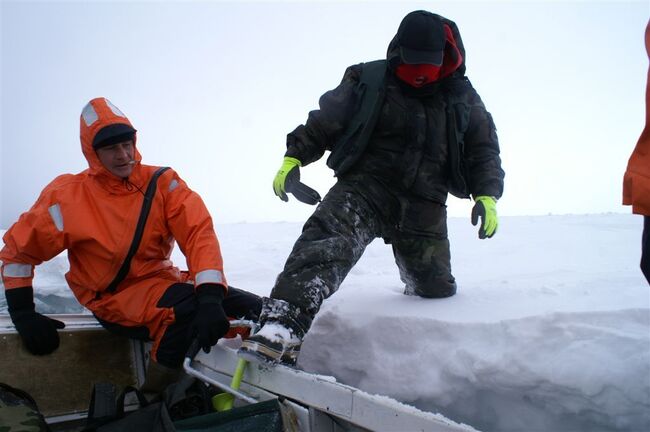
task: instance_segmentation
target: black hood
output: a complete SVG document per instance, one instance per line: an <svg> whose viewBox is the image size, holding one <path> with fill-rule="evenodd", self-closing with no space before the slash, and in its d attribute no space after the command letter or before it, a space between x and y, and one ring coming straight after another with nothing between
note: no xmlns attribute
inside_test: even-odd
<svg viewBox="0 0 650 432"><path fill-rule="evenodd" d="M420 22L425 22L432 19L439 21L444 26L448 26L451 31L452 39L447 37L445 49L445 56L443 59L443 64L456 59L449 57L460 54L462 61L458 67L454 70L454 75L464 75L466 70L465 65L465 50L457 25L452 21L442 16L426 11L420 10L409 13L403 20L396 34L388 46L387 57L389 67L393 70L400 64L405 62L402 57L403 39L409 31L403 27L406 19L412 20L415 19Z"/></svg>

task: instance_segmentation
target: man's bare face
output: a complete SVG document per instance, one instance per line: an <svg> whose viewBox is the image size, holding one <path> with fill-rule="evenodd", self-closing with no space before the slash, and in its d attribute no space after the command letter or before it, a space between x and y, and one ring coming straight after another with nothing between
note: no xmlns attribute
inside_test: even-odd
<svg viewBox="0 0 650 432"><path fill-rule="evenodd" d="M96 150L97 155L104 167L114 175L120 178L126 178L130 176L134 166L134 144L132 140L128 140L104 147L100 148Z"/></svg>

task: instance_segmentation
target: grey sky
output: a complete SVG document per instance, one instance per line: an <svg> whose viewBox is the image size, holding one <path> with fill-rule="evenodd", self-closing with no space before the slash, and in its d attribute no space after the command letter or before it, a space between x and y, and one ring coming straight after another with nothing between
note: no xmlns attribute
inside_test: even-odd
<svg viewBox="0 0 650 432"><path fill-rule="evenodd" d="M0 229L7 227L35 201L41 189L60 173L80 172L88 166L80 151L78 123L81 108L93 97L105 96L126 113L138 130L138 146L146 164L171 166L203 197L217 222L304 220L314 209L294 201L283 203L273 195L271 182L283 158L286 134L305 120L309 110L315 109L320 95L338 84L347 65L385 57L386 48L405 13L421 8L450 17L458 24L467 52L467 73L497 123L507 184L499 209L501 215L564 213L630 212L620 204L622 178L628 158L643 127L647 60L642 39L650 11L648 2L110 2L1 2ZM324 195L334 180L322 160L302 170L303 180ZM470 203L450 198L449 215L469 217Z"/></svg>

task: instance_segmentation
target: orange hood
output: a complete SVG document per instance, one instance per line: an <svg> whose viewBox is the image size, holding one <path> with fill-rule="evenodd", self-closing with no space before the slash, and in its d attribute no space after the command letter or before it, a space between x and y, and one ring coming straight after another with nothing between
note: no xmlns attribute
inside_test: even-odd
<svg viewBox="0 0 650 432"><path fill-rule="evenodd" d="M91 100L83 109L80 118L80 136L82 151L89 165L89 174L95 176L108 176L116 180L119 180L106 169L105 169L92 146L93 140L99 131L105 127L114 124L125 124L133 127L129 119L114 105L107 98L99 97ZM142 158L136 146L137 134L133 136L135 149L134 158L136 162L135 172L140 163Z"/></svg>

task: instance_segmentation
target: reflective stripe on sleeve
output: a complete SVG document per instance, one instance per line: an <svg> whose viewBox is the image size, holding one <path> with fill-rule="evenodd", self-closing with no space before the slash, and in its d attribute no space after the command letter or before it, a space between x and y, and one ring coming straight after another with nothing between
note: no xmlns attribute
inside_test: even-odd
<svg viewBox="0 0 650 432"><path fill-rule="evenodd" d="M169 192L171 192L178 187L179 183L176 179L173 179L170 183L169 188Z"/></svg>
<svg viewBox="0 0 650 432"><path fill-rule="evenodd" d="M205 283L217 283L221 284L224 280L222 272L217 270L205 270L196 274L195 279L195 285L198 286Z"/></svg>
<svg viewBox="0 0 650 432"><path fill-rule="evenodd" d="M28 264L19 264L14 263L10 264L5 264L3 268L3 276L6 277L22 278L27 277L31 277L32 270L32 266Z"/></svg>
<svg viewBox="0 0 650 432"><path fill-rule="evenodd" d="M64 227L63 220L63 218L59 204L51 205L48 209L49 213L52 218L55 225L58 230L62 232Z"/></svg>

